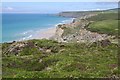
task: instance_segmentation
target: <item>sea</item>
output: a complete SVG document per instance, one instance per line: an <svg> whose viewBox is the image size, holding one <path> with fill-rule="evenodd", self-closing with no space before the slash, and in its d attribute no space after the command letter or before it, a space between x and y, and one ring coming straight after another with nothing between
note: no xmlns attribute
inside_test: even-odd
<svg viewBox="0 0 120 80"><path fill-rule="evenodd" d="M33 39L35 34L38 32L41 32L49 28L57 27L55 26L58 24L67 23L71 22L72 18L67 18L58 16L51 14L29 14L23 13L25 14L21 13L22 14L14 13L3 13L2 16L2 42L6 42L19 41L24 40Z"/></svg>

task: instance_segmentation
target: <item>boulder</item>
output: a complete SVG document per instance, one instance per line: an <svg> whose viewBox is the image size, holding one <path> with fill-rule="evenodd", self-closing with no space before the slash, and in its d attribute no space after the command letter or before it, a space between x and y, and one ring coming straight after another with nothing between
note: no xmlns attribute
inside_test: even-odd
<svg viewBox="0 0 120 80"><path fill-rule="evenodd" d="M51 49L47 49L46 52L46 53L50 53L51 51Z"/></svg>
<svg viewBox="0 0 120 80"><path fill-rule="evenodd" d="M28 42L27 45L29 47L34 47L34 43L32 42Z"/></svg>
<svg viewBox="0 0 120 80"><path fill-rule="evenodd" d="M111 44L110 40L106 39L101 41L100 42L101 46L105 47L106 46L110 45Z"/></svg>

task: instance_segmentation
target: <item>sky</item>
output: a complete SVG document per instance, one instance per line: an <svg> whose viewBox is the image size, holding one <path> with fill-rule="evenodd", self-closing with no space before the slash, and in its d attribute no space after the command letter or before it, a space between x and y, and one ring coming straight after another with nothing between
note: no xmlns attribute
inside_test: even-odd
<svg viewBox="0 0 120 80"><path fill-rule="evenodd" d="M120 1L120 0L1 0L4 2L116 2Z"/></svg>
<svg viewBox="0 0 120 80"><path fill-rule="evenodd" d="M2 6L2 12L5 13L56 13L64 11L81 11L96 10L101 10L108 9L117 8L118 6L118 4L114 2L3 2L1 8Z"/></svg>

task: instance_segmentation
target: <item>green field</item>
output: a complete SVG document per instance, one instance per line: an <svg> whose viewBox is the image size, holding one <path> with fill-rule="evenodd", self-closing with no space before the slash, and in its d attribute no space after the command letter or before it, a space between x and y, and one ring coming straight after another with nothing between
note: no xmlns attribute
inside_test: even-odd
<svg viewBox="0 0 120 80"><path fill-rule="evenodd" d="M96 21L109 20L119 20L118 14L119 16L120 14L111 12L107 12L103 13L99 13L98 15L94 16L91 17L86 20L92 21Z"/></svg>
<svg viewBox="0 0 120 80"><path fill-rule="evenodd" d="M120 20L105 20L101 21L98 21L93 23L89 25L88 30L96 32L101 33L112 35L118 35L118 22L120 22Z"/></svg>

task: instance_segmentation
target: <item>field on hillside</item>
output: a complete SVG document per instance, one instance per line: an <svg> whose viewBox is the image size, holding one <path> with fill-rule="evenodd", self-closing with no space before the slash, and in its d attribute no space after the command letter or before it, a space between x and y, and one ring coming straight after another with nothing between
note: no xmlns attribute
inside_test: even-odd
<svg viewBox="0 0 120 80"><path fill-rule="evenodd" d="M58 43L54 41L44 40L30 40L33 44L37 43L39 48L43 49L46 51L41 51L37 48L29 46L30 47L25 47L19 52L18 56L12 55L15 53L8 54L10 55L3 54L3 78L46 78L44 77L51 78L56 78L79 77L91 78L96 77L96 78L101 77L110 77L118 74L117 55L118 48L117 45L113 44L107 45L109 46L104 46L93 44L89 47L85 44L75 43ZM4 47L3 50L6 48L7 44L3 44ZM48 51L49 49L50 51L50 52Z"/></svg>
<svg viewBox="0 0 120 80"><path fill-rule="evenodd" d="M104 20L102 21L98 21L91 24L90 25L88 28L88 30L92 31L93 32L104 33L105 34L112 35L116 35L117 37L118 33L118 22L120 22L120 20Z"/></svg>
<svg viewBox="0 0 120 80"><path fill-rule="evenodd" d="M89 30L93 32L98 32L99 33L111 35L118 36L118 31L119 33L118 26L119 28L118 22L119 24L120 20L118 16L119 14L115 12L111 11L113 12L108 12L99 14L95 16L89 18L86 20L93 21L87 28Z"/></svg>

